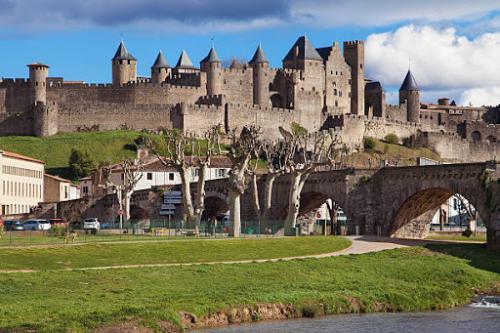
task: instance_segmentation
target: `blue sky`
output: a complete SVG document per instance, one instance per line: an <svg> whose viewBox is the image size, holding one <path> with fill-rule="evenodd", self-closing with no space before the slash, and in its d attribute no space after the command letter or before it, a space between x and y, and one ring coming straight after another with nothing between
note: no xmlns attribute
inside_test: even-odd
<svg viewBox="0 0 500 333"><path fill-rule="evenodd" d="M109 82L111 78L110 61L122 37L129 50L138 60L138 75L147 75L159 49L163 50L170 64L174 65L182 49L186 50L195 64L206 55L213 41L221 58L229 60L234 56L240 59L250 59L257 45L261 43L273 67L280 67L282 58L299 35L307 34L316 47L329 45L334 41L358 39L367 40L366 69L369 76L382 82L391 101L407 69L410 58L415 76L427 99L432 100L442 95L447 95L464 103L485 104L500 104L500 1L480 0L401 1L397 0L264 0L245 2L230 0L108 0L104 2L100 0L0 0L0 77L27 77L27 63L38 61L50 64L50 76L62 76L68 80L83 80L87 82Z"/></svg>

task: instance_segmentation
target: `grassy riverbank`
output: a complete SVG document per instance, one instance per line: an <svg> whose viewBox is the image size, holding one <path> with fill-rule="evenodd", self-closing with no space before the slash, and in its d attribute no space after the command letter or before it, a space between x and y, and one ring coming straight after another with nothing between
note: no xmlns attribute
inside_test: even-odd
<svg viewBox="0 0 500 333"><path fill-rule="evenodd" d="M37 273L0 274L0 331L15 332L31 331L42 332L86 332L98 327L128 322L153 329L140 332L160 331L168 326L167 322L179 323L178 311L186 311L202 318L215 313L224 309L229 322L238 321L236 308L246 305L253 309L258 304L286 304L289 317L352 312L391 311L415 311L447 308L467 303L477 289L485 290L494 286L500 291L500 256L489 253L480 245L472 244L462 245L433 245L428 248L410 248L360 255L254 264L216 265L89 271L44 271ZM258 320L262 318L258 313L251 316L249 320ZM198 254L205 250L200 248Z"/></svg>

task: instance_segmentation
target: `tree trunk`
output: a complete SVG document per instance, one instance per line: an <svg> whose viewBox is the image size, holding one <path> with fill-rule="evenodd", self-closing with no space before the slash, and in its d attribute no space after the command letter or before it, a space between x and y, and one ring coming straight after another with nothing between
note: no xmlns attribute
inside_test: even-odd
<svg viewBox="0 0 500 333"><path fill-rule="evenodd" d="M204 209L205 209L205 201L204 203L206 193L205 192L205 186L207 173L209 172L209 162L208 162L201 165L199 175L197 186L196 200L194 209L195 229L195 233L198 237L200 233L201 221Z"/></svg>
<svg viewBox="0 0 500 333"><path fill-rule="evenodd" d="M332 203L332 208L333 209L329 210L331 225L331 234L332 236L338 234L336 235L340 235L338 225L339 223L337 219L337 209L334 207L333 206L334 204Z"/></svg>
<svg viewBox="0 0 500 333"><path fill-rule="evenodd" d="M264 200L264 210L262 213L262 219L267 220L270 218L270 214L272 205L272 197L274 182L278 175L279 174L268 174L266 177L265 185Z"/></svg>
<svg viewBox="0 0 500 333"><path fill-rule="evenodd" d="M124 194L124 203L125 208L124 210L125 220L127 223L130 219L130 204L132 193L130 192L128 192Z"/></svg>
<svg viewBox="0 0 500 333"><path fill-rule="evenodd" d="M288 211L287 216L285 221L284 232L286 236L292 236L296 235L295 227L300 207L301 177L301 173L297 172L293 172L291 175L292 179L291 187L288 200Z"/></svg>
<svg viewBox="0 0 500 333"><path fill-rule="evenodd" d="M230 202L230 216L232 224L232 227L230 231L230 236L237 238L241 237L241 213L240 200L241 194L235 191L230 190L229 198Z"/></svg>
<svg viewBox="0 0 500 333"><path fill-rule="evenodd" d="M259 220L265 220L269 219L272 203L272 194L273 190L274 182L278 175L277 173L267 173L264 186L264 204L261 208L260 202L258 186L257 181L257 176L253 173L251 183L252 191L252 201L255 212Z"/></svg>
<svg viewBox="0 0 500 333"><path fill-rule="evenodd" d="M180 167L179 172L181 177L182 195L182 200L183 204L184 214L186 218L186 224L194 221L196 226L196 222L194 218L195 214L192 201L191 192L191 188L190 186L191 176L190 174L192 170L191 168ZM195 234L198 235L196 232L196 227L195 228Z"/></svg>

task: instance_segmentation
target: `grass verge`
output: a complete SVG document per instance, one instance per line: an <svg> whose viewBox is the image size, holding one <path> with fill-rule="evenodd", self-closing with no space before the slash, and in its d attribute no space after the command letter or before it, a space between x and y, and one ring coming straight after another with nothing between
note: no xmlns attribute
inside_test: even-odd
<svg viewBox="0 0 500 333"><path fill-rule="evenodd" d="M302 237L298 238L233 239L217 240L184 240L151 242L103 244L89 244L74 246L66 246L14 248L0 248L0 269L9 270L21 269L42 270L49 270L71 268L150 264L189 263L266 259L309 255L335 252L348 247L351 243L348 239L340 237Z"/></svg>
<svg viewBox="0 0 500 333"><path fill-rule="evenodd" d="M43 272L34 274L0 274L0 331L15 332L31 331L42 332L86 332L95 328L127 321L134 321L160 332L161 323L168 321L179 323L178 311L187 311L201 318L222 309L231 314L231 309L244 305L269 304L289 304L294 311L293 316L358 312L387 311L412 311L442 309L467 303L478 289L485 290L494 286L500 291L500 257L487 252L483 247L475 244L450 244L392 250L369 254L270 263L252 264L134 269L102 271Z"/></svg>
<svg viewBox="0 0 500 333"><path fill-rule="evenodd" d="M486 235L485 233L473 235L469 236L471 237L466 237L458 233L453 234L451 233L444 233L440 234L429 234L426 239L437 240L447 240L465 242L486 242Z"/></svg>

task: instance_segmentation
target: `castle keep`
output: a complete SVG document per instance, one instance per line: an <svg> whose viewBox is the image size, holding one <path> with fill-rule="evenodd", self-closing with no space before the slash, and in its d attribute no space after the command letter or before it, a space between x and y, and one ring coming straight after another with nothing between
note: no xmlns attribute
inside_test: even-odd
<svg viewBox="0 0 500 333"><path fill-rule="evenodd" d="M477 108L457 106L447 99L441 99L437 105L421 103L419 88L411 72L407 73L400 88L398 105L387 105L382 84L364 77L364 41L351 41L315 49L306 36L301 36L282 60L282 68L271 68L262 47L258 47L248 63L233 62L226 69L213 46L198 67L194 66L187 53L183 50L175 66L171 66L161 51L152 65L150 77L138 77L136 68L138 61L121 42L111 61L112 84L86 84L82 82L71 82L49 76L49 66L39 63L29 64L29 79L1 79L0 84L0 135L25 135L48 136L56 133L89 130L111 130L122 128L157 130L161 128L175 128L200 134L214 124L222 124L225 130L253 123L261 127L265 136L271 138L279 135L278 126L289 127L292 122L297 122L310 131L327 130L338 134L348 146L360 145L364 136L383 137L390 132L404 138L420 135L417 141L441 147L455 145L462 150L472 149L469 144L483 145L486 152L496 149L498 134L498 108Z"/></svg>

